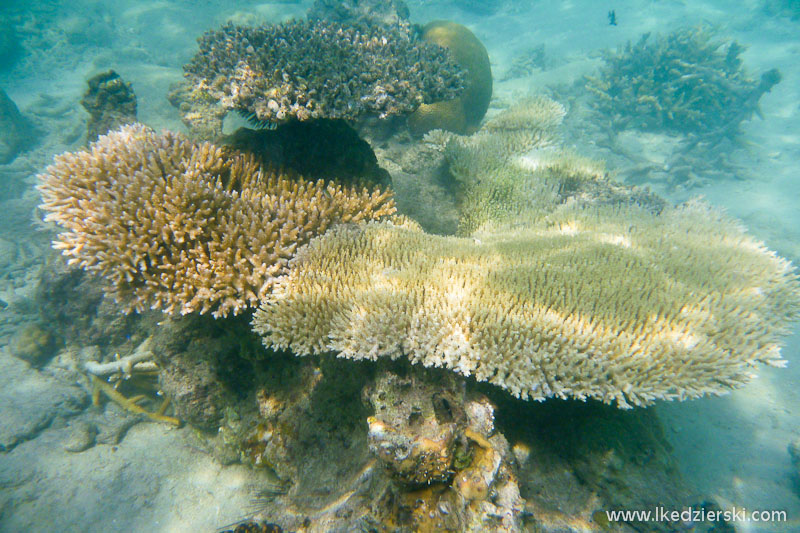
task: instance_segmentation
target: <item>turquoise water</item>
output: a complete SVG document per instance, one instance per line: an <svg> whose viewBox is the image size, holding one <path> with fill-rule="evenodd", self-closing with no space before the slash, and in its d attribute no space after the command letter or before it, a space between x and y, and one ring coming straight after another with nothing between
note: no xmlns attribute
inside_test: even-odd
<svg viewBox="0 0 800 533"><path fill-rule="evenodd" d="M276 483L271 474L218 454L184 422L181 428L132 418L119 408L92 406L91 389L81 365L88 360L114 361L116 348L134 352L145 338L137 336L159 318L123 318L111 301L98 305L103 293L58 269L51 247L54 225L43 222L36 177L59 154L85 147L88 115L80 104L88 79L111 68L133 87L138 102L138 120L155 130L188 131L168 97L172 86L183 79L183 67L197 51L197 36L230 21L243 25L275 24L303 17L313 2L79 2L4 3L0 8L0 86L22 115L0 114L7 130L0 135L8 154L0 168L0 362L0 531L213 531L253 515L253 495ZM638 0L619 5L586 1L461 3L428 0L407 2L413 24L446 18L467 26L487 48L495 81L488 117L493 117L526 94L544 94L566 106L566 116L560 130L562 144L585 157L603 161L614 181L644 187L674 204L700 196L738 220L770 249L795 264L800 260L800 55L798 3L770 0L681 2ZM696 496L685 504L712 500L718 507L786 511L787 520L733 522L736 531L800 531L800 477L789 450L798 432L800 337L795 323L781 350L787 368L754 367L759 378L723 397L657 404L647 410L656 413L670 450L664 452ZM742 45L742 68L756 85L762 73L778 68L783 79L758 99L758 111L741 121L738 133L705 150L686 150L688 132L620 125L612 134L594 113L586 81L604 66L602 50L620 50L650 31L650 43L677 30L703 28L725 47L734 41ZM370 137L379 162L393 177L401 210L428 189L404 178L403 153L411 142L401 129L384 138ZM580 506L566 496L551 500L554 508L577 521L559 531L603 531L591 514L603 504ZM42 344L33 363L15 357L24 330ZM310 508L346 491L341 486L301 495ZM513 419L514 409L537 416L514 404L498 406L497 419ZM231 116L225 120L225 133L244 123ZM283 516L266 503L265 521ZM29 325L47 328L53 321L52 339ZM312 530L326 530L310 511ZM650 493L658 501L658 486L639 486ZM356 431L367 432L366 413ZM698 522L696 531L708 531L711 525ZM523 484L523 498L536 483ZM534 532L531 519L519 526Z"/></svg>

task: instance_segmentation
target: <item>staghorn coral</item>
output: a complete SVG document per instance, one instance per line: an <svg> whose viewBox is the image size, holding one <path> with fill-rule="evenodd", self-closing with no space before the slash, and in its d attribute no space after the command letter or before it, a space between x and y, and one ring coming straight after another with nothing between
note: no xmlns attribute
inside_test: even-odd
<svg viewBox="0 0 800 533"><path fill-rule="evenodd" d="M638 207L581 206L573 201L534 221L483 229L472 240L428 235L413 228L374 223L361 227L340 227L313 241L297 256L289 273L281 277L254 317L254 330L263 336L265 345L304 355L334 351L351 360L407 357L412 363L442 367L505 388L515 396L540 400L548 397L594 399L624 407L649 404L658 399L684 399L723 393L750 380L755 362L781 366L779 340L800 310L800 289L792 267L746 234L734 222L697 202L653 214Z"/></svg>
<svg viewBox="0 0 800 533"><path fill-rule="evenodd" d="M364 23L350 27L335 22L315 21L292 21L277 25L266 25L254 28L226 25L217 31L209 31L199 39L200 51L184 68L190 85L193 100L217 102L222 111L236 110L258 122L281 123L291 119L306 120L314 118L353 118L364 113L373 113L382 117L413 112L420 104L450 99L458 95L463 85L463 72L442 47L419 41L407 27Z"/></svg>
<svg viewBox="0 0 800 533"><path fill-rule="evenodd" d="M623 49L605 54L604 64L597 77L588 77L586 87L595 96L593 106L608 119L616 130L632 127L636 129L688 133L717 138L732 137L738 132L739 124L758 112L759 98L781 80L781 74L774 69L764 73L759 81L751 80L744 71L739 54L745 49L735 41L726 43L713 40L711 32L702 27L680 30L651 40L649 33L644 34L636 44L628 43Z"/></svg>
<svg viewBox="0 0 800 533"><path fill-rule="evenodd" d="M256 304L267 292L272 278L282 272L296 247L335 223L377 219L395 212L390 193L345 187L319 180L315 182L262 171L252 157L231 150L225 151L209 143L196 144L172 133L157 134L141 124L129 125L100 138L88 151L61 154L39 177L46 219L58 223L64 230L53 244L74 264L102 276L109 285L108 292L129 311L155 308L169 313L212 312L216 316L234 315Z"/></svg>

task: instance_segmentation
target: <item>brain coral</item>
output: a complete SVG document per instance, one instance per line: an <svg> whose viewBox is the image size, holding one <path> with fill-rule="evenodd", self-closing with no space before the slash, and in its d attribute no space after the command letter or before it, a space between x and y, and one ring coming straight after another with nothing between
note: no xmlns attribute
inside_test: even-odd
<svg viewBox="0 0 800 533"><path fill-rule="evenodd" d="M408 123L410 130L416 135L422 135L433 129L442 129L461 134L471 133L477 130L487 110L491 99L493 82L489 57L485 47L469 29L462 25L449 21L434 21L423 27L423 39L444 47L451 51L459 65L467 70L466 87L463 94L454 99L421 105L409 118Z"/></svg>
<svg viewBox="0 0 800 533"><path fill-rule="evenodd" d="M325 21L293 21L280 24L248 28L229 24L216 31L209 31L199 39L200 51L184 68L188 79L196 89L228 110L236 110L262 122L284 122L292 118L303 120L314 118L353 118L362 113L374 113L382 117L413 112L420 104L454 98L463 88L463 73L444 48L419 40L404 26L363 23L353 27Z"/></svg>
<svg viewBox="0 0 800 533"><path fill-rule="evenodd" d="M290 349L299 356L334 351L347 359L408 358L412 363L446 368L503 387L516 396L540 400L548 397L596 399L622 407L646 405L658 399L684 399L725 392L750 380L755 362L780 366L779 342L800 309L800 288L791 266L765 249L730 220L697 202L665 210L659 216L637 207L580 206L573 201L539 220L498 227L466 239L428 235L415 228L381 223L336 228L315 239L293 260L293 268L281 277L254 317L254 327L269 347Z"/></svg>
<svg viewBox="0 0 800 533"><path fill-rule="evenodd" d="M44 209L49 212L46 219L57 222L64 230L53 244L74 264L101 275L110 285L108 292L129 311L155 307L170 313L213 312L215 316L235 314L258 303L265 296L273 277L283 272L296 247L338 222L373 220L395 212L391 193L337 185L321 180L315 182L262 171L251 156L205 143L197 144L171 133L159 134L136 123L101 137L86 151L61 154L39 177Z"/></svg>

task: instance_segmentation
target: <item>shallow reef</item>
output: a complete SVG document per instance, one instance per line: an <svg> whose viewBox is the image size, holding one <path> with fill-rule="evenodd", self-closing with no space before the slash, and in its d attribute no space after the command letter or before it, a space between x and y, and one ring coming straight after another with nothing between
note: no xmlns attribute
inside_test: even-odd
<svg viewBox="0 0 800 533"><path fill-rule="evenodd" d="M484 120L493 84L485 47L460 25L434 21L418 37L402 0L316 1L307 21L249 28L229 24L200 38L200 51L186 67L186 83L172 94L194 138L125 123L136 114L130 86L109 72L91 80L85 102L96 112L89 132L101 136L86 149L62 154L38 178L47 217L61 229L30 302L29 326L20 329L4 364L39 368L69 385L41 395L65 417L86 409L62 446L78 454L100 443L116 443L139 420L191 426L191 445L225 464L242 463L256 472L252 508L242 510L241 523L220 526L232 532L329 531L662 532L682 530L684 524L603 522L609 509L688 508L715 504L683 481L655 412L638 407L726 392L749 381L757 364L781 366L780 343L800 313L800 284L795 270L732 219L698 200L675 206L647 191L615 183L604 164L565 147L561 127L567 108L550 98L529 94ZM747 115L775 76L760 84L744 77L735 43L723 55L706 34L680 33L651 43L646 39L607 59L609 76L642 68L642 56L674 62L690 48L697 52L684 81L741 106L740 112L710 126L714 134L729 135ZM51 421L19 409L13 431L0 431L0 449L15 447ZM405 130L386 117L424 112L437 99L459 115ZM245 114L255 127L222 136L222 120L229 111ZM679 101L671 118L646 108L653 123L629 127L668 127L676 112L699 113ZM592 82L600 93L624 100L632 95ZM500 3L469 3L463 7L492 10ZM796 464L800 445L789 449Z"/></svg>

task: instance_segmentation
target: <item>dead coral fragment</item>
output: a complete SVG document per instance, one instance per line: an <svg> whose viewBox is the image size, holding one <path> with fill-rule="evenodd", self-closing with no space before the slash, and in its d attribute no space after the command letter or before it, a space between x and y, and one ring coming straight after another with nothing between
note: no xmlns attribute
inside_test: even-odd
<svg viewBox="0 0 800 533"><path fill-rule="evenodd" d="M334 229L314 241L296 258L293 269L281 278L254 317L254 326L269 347L289 349L301 355L334 351L347 359L409 358L412 363L446 368L503 387L516 396L539 400L551 397L593 398L622 407L649 404L658 399L684 399L725 392L750 380L755 362L780 366L779 342L800 309L800 288L791 267L746 234L732 221L701 204L694 203L655 215L636 206L618 207L564 205L538 221L494 227L466 239L434 236L386 224Z"/></svg>
<svg viewBox="0 0 800 533"><path fill-rule="evenodd" d="M189 82L227 110L237 110L259 122L284 122L291 119L306 120L314 118L352 118L367 112L385 116L413 112L420 104L449 99L458 95L463 86L463 72L442 47L419 41L407 27L364 23L351 27L332 22L293 21L275 25L266 25L254 28L226 25L217 31L209 31L199 39L200 51L184 68Z"/></svg>
<svg viewBox="0 0 800 533"><path fill-rule="evenodd" d="M100 139L86 151L61 154L39 179L47 219L57 222L64 230L53 244L74 264L102 276L109 284L108 292L129 311L155 308L169 313L212 312L216 316L234 315L258 303L266 295L271 280L283 272L296 247L338 222L354 222L378 219L395 211L391 193L344 187L320 180L315 182L262 171L251 157L206 143L197 144L171 133L159 135L141 124L127 126Z"/></svg>

